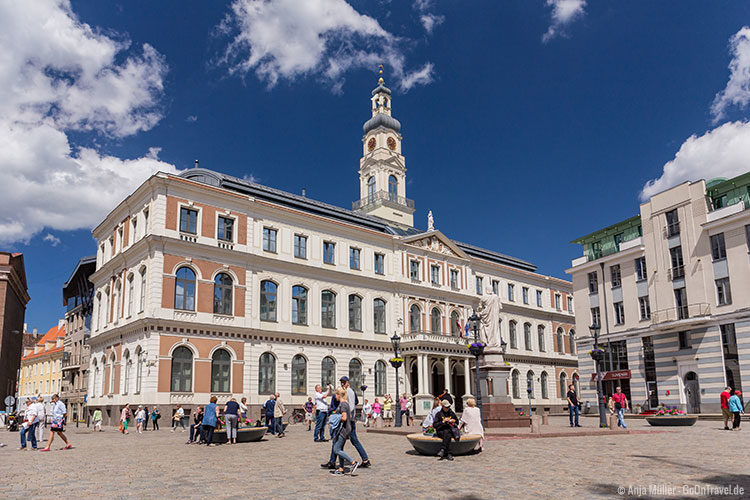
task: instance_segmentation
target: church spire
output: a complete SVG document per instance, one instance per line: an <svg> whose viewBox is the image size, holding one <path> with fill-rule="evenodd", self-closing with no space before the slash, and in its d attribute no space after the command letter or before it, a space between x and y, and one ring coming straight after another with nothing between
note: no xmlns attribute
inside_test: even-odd
<svg viewBox="0 0 750 500"><path fill-rule="evenodd" d="M378 85L380 86L384 86L383 71L383 65L381 64L379 64L379 74Z"/></svg>

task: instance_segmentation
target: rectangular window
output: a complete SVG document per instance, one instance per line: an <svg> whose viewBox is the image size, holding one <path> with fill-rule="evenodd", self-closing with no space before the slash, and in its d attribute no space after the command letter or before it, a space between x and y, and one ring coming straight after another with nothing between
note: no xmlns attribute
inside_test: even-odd
<svg viewBox="0 0 750 500"><path fill-rule="evenodd" d="M509 282L508 287L508 300L510 301L514 301L514 284L510 284Z"/></svg>
<svg viewBox="0 0 750 500"><path fill-rule="evenodd" d="M146 272L144 269L140 274L141 278L140 289L140 297L139 312L143 312L145 308L146 294Z"/></svg>
<svg viewBox="0 0 750 500"><path fill-rule="evenodd" d="M677 208L666 213L666 217L667 225L666 229L667 231L667 236L670 237L680 234L680 227Z"/></svg>
<svg viewBox="0 0 750 500"><path fill-rule="evenodd" d="M137 240L137 215L131 217L131 229L130 236L131 244L136 242Z"/></svg>
<svg viewBox="0 0 750 500"><path fill-rule="evenodd" d="M614 235L614 241L616 250L619 252L621 243L622 243L624 234L623 233L619 233Z"/></svg>
<svg viewBox="0 0 750 500"><path fill-rule="evenodd" d="M589 273L588 274L588 278L589 290L590 294L597 293L598 293L598 276L597 272L591 272Z"/></svg>
<svg viewBox="0 0 750 500"><path fill-rule="evenodd" d="M128 289L127 291L128 295L127 312L127 316L130 317L133 312L134 296L135 292L134 285L134 276L131 275L128 279Z"/></svg>
<svg viewBox="0 0 750 500"><path fill-rule="evenodd" d="M440 285L440 267L435 265L432 265L430 271L431 269L431 283L434 285Z"/></svg>
<svg viewBox="0 0 750 500"><path fill-rule="evenodd" d="M678 333L679 349L690 349L691 345L690 332L688 331L682 331Z"/></svg>
<svg viewBox="0 0 750 500"><path fill-rule="evenodd" d="M410 260L410 277L412 281L420 281L420 265L419 261L414 260Z"/></svg>
<svg viewBox="0 0 750 500"><path fill-rule="evenodd" d="M640 257L635 260L635 264L636 280L638 281L647 280L647 272L646 261L645 257Z"/></svg>
<svg viewBox="0 0 750 500"><path fill-rule="evenodd" d="M670 251L671 268L672 280L683 278L685 274L684 268L684 264L681 246L676 246L678 247L671 248Z"/></svg>
<svg viewBox="0 0 750 500"><path fill-rule="evenodd" d="M233 242L234 230L234 219L227 217L219 216L218 221L217 238L222 241Z"/></svg>
<svg viewBox="0 0 750 500"><path fill-rule="evenodd" d="M451 288L455 290L459 289L458 281L459 279L459 271L456 269L451 269L450 272L450 284Z"/></svg>
<svg viewBox="0 0 750 500"><path fill-rule="evenodd" d="M276 253L277 249L277 244L276 246L277 238L277 230L269 227L263 227L263 250L269 252Z"/></svg>
<svg viewBox="0 0 750 500"><path fill-rule="evenodd" d="M374 272L377 274L383 275L384 273L384 266L385 254L375 253L374 258Z"/></svg>
<svg viewBox="0 0 750 500"><path fill-rule="evenodd" d="M686 292L686 288L682 287L674 290L676 311L676 315L677 319L687 319L689 316L687 299Z"/></svg>
<svg viewBox="0 0 750 500"><path fill-rule="evenodd" d="M568 296L567 299L567 309L569 313L573 313L573 298L570 296Z"/></svg>
<svg viewBox="0 0 750 500"><path fill-rule="evenodd" d="M323 242L323 259L324 263L329 264L335 264L335 243L331 242Z"/></svg>
<svg viewBox="0 0 750 500"><path fill-rule="evenodd" d="M623 302L617 302L613 303L613 307L614 305L615 323L617 325L621 325L625 323L625 318Z"/></svg>
<svg viewBox="0 0 750 500"><path fill-rule="evenodd" d="M482 295L483 293L482 286L483 278L481 277L476 277L476 291L477 295Z"/></svg>
<svg viewBox="0 0 750 500"><path fill-rule="evenodd" d="M538 307L543 307L543 293L541 290L537 290L536 293L536 302Z"/></svg>
<svg viewBox="0 0 750 500"><path fill-rule="evenodd" d="M499 281L496 280L492 280L492 286L493 292L494 294L499 296Z"/></svg>
<svg viewBox="0 0 750 500"><path fill-rule="evenodd" d="M529 302L529 296L528 298L529 293L529 289L526 287L522 287L522 301L524 304L528 304Z"/></svg>
<svg viewBox="0 0 750 500"><path fill-rule="evenodd" d="M184 207L181 207L180 212L180 231L186 233L193 234L197 234L197 222L198 212L197 210Z"/></svg>
<svg viewBox="0 0 750 500"><path fill-rule="evenodd" d="M149 210L147 209L143 211L144 217L144 225L143 229L144 233L144 237L148 232L149 222Z"/></svg>
<svg viewBox="0 0 750 500"><path fill-rule="evenodd" d="M612 288L616 288L621 286L621 269L620 265L614 265L610 266L611 278L611 284Z"/></svg>
<svg viewBox="0 0 750 500"><path fill-rule="evenodd" d="M639 300L640 318L642 320L646 320L650 319L651 315L650 306L650 301L648 295L643 297L639 297L638 302Z"/></svg>
<svg viewBox="0 0 750 500"><path fill-rule="evenodd" d="M350 248L350 269L359 270L360 268L360 256L361 250L358 248Z"/></svg>
<svg viewBox="0 0 750 500"><path fill-rule="evenodd" d="M555 308L557 310L561 310L561 295L556 293L554 296Z"/></svg>
<svg viewBox="0 0 750 500"><path fill-rule="evenodd" d="M710 237L712 255L713 261L724 259L726 258L726 250L724 236L723 232Z"/></svg>
<svg viewBox="0 0 750 500"><path fill-rule="evenodd" d="M717 303L719 306L724 305L728 305L732 303L731 290L730 285L729 278L723 278L715 280L717 293Z"/></svg>
<svg viewBox="0 0 750 500"><path fill-rule="evenodd" d="M294 234L294 257L304 259L308 258L307 257L306 251L307 247L307 237L299 234Z"/></svg>

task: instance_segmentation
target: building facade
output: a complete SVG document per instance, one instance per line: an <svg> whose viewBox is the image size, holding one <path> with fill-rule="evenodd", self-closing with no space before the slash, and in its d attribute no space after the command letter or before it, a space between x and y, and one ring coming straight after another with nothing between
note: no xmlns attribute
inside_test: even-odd
<svg viewBox="0 0 750 500"><path fill-rule="evenodd" d="M89 277L94 286L88 412L99 406L113 423L124 403L158 405L164 413L180 404L189 410L216 395L221 403L233 395L247 397L254 410L275 390L293 408L303 404L319 382L335 384L345 374L362 394L359 401L396 393L395 374L388 361L393 355L390 336L399 333L404 364L399 382L401 391L415 395L417 414L426 413L433 395L448 389L460 401L472 393L471 358L461 335L479 295L493 290L503 298L503 329L509 344L508 357L514 368L512 393L519 406L527 406L526 379L532 380L534 407L553 409L564 406L559 383L577 379L571 283L541 274L528 262L451 240L429 222L427 230L413 228L414 202L406 198L406 170L401 148L400 123L391 116L391 92L380 81L371 98L372 117L364 124L359 196L351 211L198 167L178 175L156 174L118 205L92 233L98 242L95 272Z"/></svg>
<svg viewBox="0 0 750 500"><path fill-rule="evenodd" d="M17 384L25 332L26 328L24 322L26 305L30 299L28 294L23 255L19 253L0 252L0 407L5 408L5 398L17 395Z"/></svg>
<svg viewBox="0 0 750 500"><path fill-rule="evenodd" d="M639 207L641 214L573 241L583 246L584 255L573 261L570 270L577 305L576 323L580 332L587 333L591 324L601 324L600 341L605 352L603 365L605 393L610 394L619 384L634 403L650 409L662 404L679 406L691 413L719 411L719 394L726 384L740 390L750 382L750 212L750 177L749 173L730 180L722 179L685 183L655 195ZM588 354L593 342L588 334L578 337L579 361L584 379L583 398L596 401L594 364Z"/></svg>
<svg viewBox="0 0 750 500"><path fill-rule="evenodd" d="M65 336L65 320L60 320L57 326L52 327L32 348L26 348L24 355L21 360L19 383L19 407L28 398L43 395L45 403L48 407L53 394L59 394L61 390L63 349L63 343Z"/></svg>

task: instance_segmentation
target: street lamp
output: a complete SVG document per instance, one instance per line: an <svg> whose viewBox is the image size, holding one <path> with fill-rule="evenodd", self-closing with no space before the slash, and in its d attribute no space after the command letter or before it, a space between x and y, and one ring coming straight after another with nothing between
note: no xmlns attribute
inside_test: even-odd
<svg viewBox="0 0 750 500"><path fill-rule="evenodd" d="M394 357L390 361L391 365L395 368L396 374L396 397L397 395L396 404L395 427L401 427L402 423L400 401L399 375L398 370L403 363L403 361L400 357L399 347L401 339L396 331L391 339L390 339L394 349Z"/></svg>
<svg viewBox="0 0 750 500"><path fill-rule="evenodd" d="M603 399L602 379L600 369L600 361L603 359L604 353L598 346L599 333L601 328L600 323L595 323L590 326L591 337L592 336L594 340L594 347L591 352L591 356L595 363L597 386L597 394L600 423L600 427L607 427L605 405Z"/></svg>
<svg viewBox="0 0 750 500"><path fill-rule="evenodd" d="M483 353L485 345L479 341L479 328L481 323L481 319L474 311L468 320L474 333L474 342L469 345L469 349L471 353L475 358L475 381L477 405L480 411L480 417L483 423L482 403L479 370L479 358Z"/></svg>

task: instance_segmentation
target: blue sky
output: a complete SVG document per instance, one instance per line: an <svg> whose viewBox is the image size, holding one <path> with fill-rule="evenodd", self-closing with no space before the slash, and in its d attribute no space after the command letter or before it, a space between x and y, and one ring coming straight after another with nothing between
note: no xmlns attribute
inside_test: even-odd
<svg viewBox="0 0 750 500"><path fill-rule="evenodd" d="M750 89L750 3L741 1L676 3L645 1L526 0L461 2L433 0L399 1L312 0L303 7L289 0L212 2L72 0L40 0L24 10L0 0L0 23L11 23L0 42L15 58L15 67L2 68L1 86L0 144L14 153L0 161L0 181L5 187L5 203L0 200L0 248L24 252L31 297L26 322L43 330L63 314L60 288L81 256L96 252L89 229L155 169L182 170L199 158L200 165L293 192L306 188L308 196L346 207L359 196L357 173L363 122L369 118L369 95L376 82L378 62L384 62L386 84L394 90L393 115L402 122L403 150L407 160L407 196L416 201L415 225L425 228L427 210L433 211L437 228L453 238L529 260L546 274L560 277L581 250L569 240L638 213L639 198L687 179L735 174L749 170L750 126L746 123ZM39 85L34 72L57 85ZM648 180L660 179L643 193Z"/></svg>

